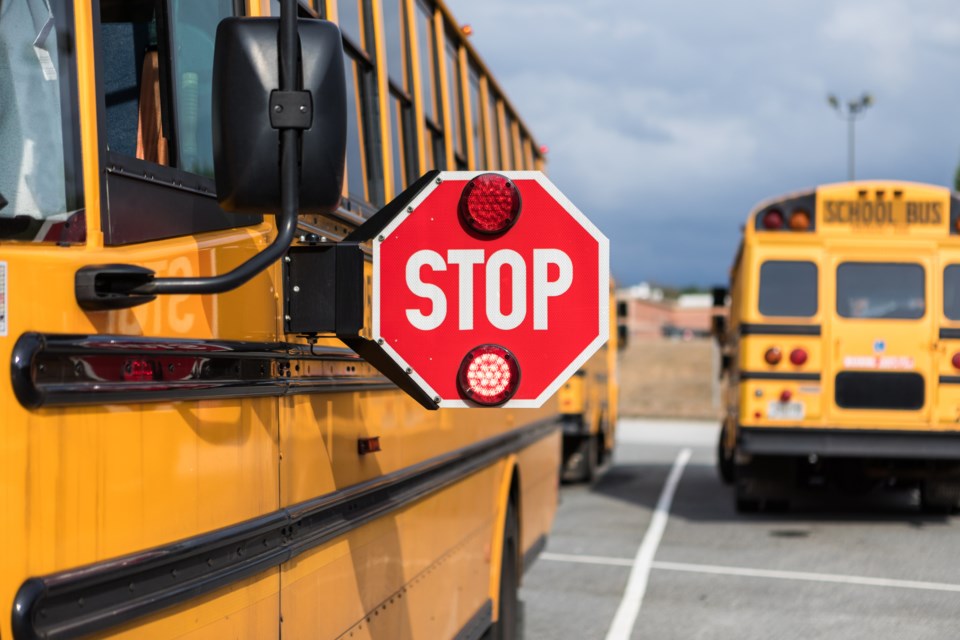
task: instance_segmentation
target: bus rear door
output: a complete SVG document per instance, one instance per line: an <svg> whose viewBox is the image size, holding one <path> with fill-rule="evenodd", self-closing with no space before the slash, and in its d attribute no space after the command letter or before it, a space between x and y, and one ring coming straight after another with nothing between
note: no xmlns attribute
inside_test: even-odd
<svg viewBox="0 0 960 640"><path fill-rule="evenodd" d="M936 342L932 283L935 279L934 247L912 246L885 250L881 257L877 252L851 248L832 251L826 280L835 284L826 291L835 295L826 304L834 307L834 320L824 327L826 345L834 352L826 361L823 380L824 394L834 400L827 404L826 424L843 428L906 428L928 424L931 418L936 388L933 357Z"/></svg>

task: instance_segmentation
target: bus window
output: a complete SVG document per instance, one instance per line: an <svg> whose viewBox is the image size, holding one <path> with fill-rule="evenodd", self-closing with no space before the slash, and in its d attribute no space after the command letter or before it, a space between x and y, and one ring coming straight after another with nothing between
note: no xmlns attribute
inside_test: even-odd
<svg viewBox="0 0 960 640"><path fill-rule="evenodd" d="M347 138L346 167L347 189L350 198L364 202L369 201L366 186L366 180L363 132L361 126L363 121L362 104L362 92L364 88L364 75L360 61L346 54L344 58L346 85L347 111Z"/></svg>
<svg viewBox="0 0 960 640"><path fill-rule="evenodd" d="M421 90L420 98L425 119L425 170L435 169L446 170L446 159L442 126L440 122L440 96L438 79L435 73L439 56L437 49L432 7L421 0L417 0L414 19L419 62L419 71Z"/></svg>
<svg viewBox="0 0 960 640"><path fill-rule="evenodd" d="M360 0L338 0L337 5L337 22L343 34L358 45L363 46L365 42L361 11Z"/></svg>
<svg viewBox="0 0 960 640"><path fill-rule="evenodd" d="M45 222L64 220L83 207L80 169L73 47L62 45L72 41L72 3L58 0L51 2L8 2L0 7L0 153L0 239L52 240L44 230ZM81 223L76 230L83 236L84 230Z"/></svg>
<svg viewBox="0 0 960 640"><path fill-rule="evenodd" d="M943 284L944 314L949 320L960 320L960 265L949 265L944 270Z"/></svg>
<svg viewBox="0 0 960 640"><path fill-rule="evenodd" d="M409 77L409 51L407 47L407 22L405 10L406 3L401 0L382 0L382 7L384 22L384 44L386 56L389 93L389 113L393 175L393 196L399 193L418 176L415 158L416 137Z"/></svg>
<svg viewBox="0 0 960 640"><path fill-rule="evenodd" d="M842 317L853 318L916 319L923 317L925 310L924 271L922 266L915 264L871 263L846 262L839 265L837 271L837 311Z"/></svg>
<svg viewBox="0 0 960 640"><path fill-rule="evenodd" d="M792 317L810 317L816 314L818 309L818 270L815 263L802 261L766 261L760 267L759 304L760 313L767 316Z"/></svg>
<svg viewBox="0 0 960 640"><path fill-rule="evenodd" d="M480 169L487 168L488 164L486 160L485 143L485 137L481 107L480 73L472 64L469 69L469 92L471 108L471 131L473 138L473 169Z"/></svg>
<svg viewBox="0 0 960 640"><path fill-rule="evenodd" d="M211 95L213 58L216 28L222 18L233 15L233 0L218 0L214 3L201 3L194 0L173 0L170 5L170 23L173 69L172 90L175 102L174 111L179 144L178 167L189 172L213 178L212 120Z"/></svg>
<svg viewBox="0 0 960 640"><path fill-rule="evenodd" d="M461 104L461 78L457 40L448 35L446 39L445 50L445 60L447 80L447 93L450 112L449 114L450 134L452 138L454 155L454 163L457 170L466 170L466 159L464 137L464 110Z"/></svg>
<svg viewBox="0 0 960 640"><path fill-rule="evenodd" d="M501 168L500 147L500 129L496 94L490 85L492 83L487 83L489 99L489 103L487 111L487 122L489 123L491 147L491 156L489 164L489 168Z"/></svg>

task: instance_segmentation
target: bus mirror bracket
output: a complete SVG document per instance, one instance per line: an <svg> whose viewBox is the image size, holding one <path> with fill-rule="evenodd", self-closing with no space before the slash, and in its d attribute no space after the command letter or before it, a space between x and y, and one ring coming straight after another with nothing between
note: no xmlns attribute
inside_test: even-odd
<svg viewBox="0 0 960 640"><path fill-rule="evenodd" d="M75 294L79 306L86 310L122 309L142 304L166 294L218 294L238 288L285 255L295 235L299 213L332 213L339 205L343 181L346 144L346 93L341 32L335 24L321 20L297 19L297 0L282 0L280 18L227 18L218 25L214 57L212 90L214 165L218 200L222 209L241 213L275 211L277 234L271 244L229 272L211 277L157 278L151 270L132 265L100 265L81 267L75 277Z"/></svg>

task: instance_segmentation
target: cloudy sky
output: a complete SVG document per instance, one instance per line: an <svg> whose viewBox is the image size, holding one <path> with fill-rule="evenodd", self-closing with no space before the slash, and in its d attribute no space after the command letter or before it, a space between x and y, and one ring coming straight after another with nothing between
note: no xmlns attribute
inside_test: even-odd
<svg viewBox="0 0 960 640"><path fill-rule="evenodd" d="M877 102L857 124L857 178L892 178L951 185L960 159L960 6L956 0L725 0L446 0L458 21L474 27L472 41L540 143L549 146L548 173L556 184L611 238L613 273L622 285L648 280L675 286L723 284L747 213L761 199L821 183L846 180L846 124L826 103L827 94L853 100L868 90Z"/></svg>

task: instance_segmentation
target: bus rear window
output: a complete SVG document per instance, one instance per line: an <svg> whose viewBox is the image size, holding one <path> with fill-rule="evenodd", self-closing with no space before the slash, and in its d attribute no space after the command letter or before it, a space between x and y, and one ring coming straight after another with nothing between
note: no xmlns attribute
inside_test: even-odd
<svg viewBox="0 0 960 640"><path fill-rule="evenodd" d="M762 264L760 270L759 312L766 316L795 317L810 317L816 314L818 307L818 270L815 263L800 261L767 261Z"/></svg>
<svg viewBox="0 0 960 640"><path fill-rule="evenodd" d="M917 319L923 317L925 310L924 269L918 264L872 263L847 262L839 265L837 272L837 313L847 318Z"/></svg>
<svg viewBox="0 0 960 640"><path fill-rule="evenodd" d="M943 282L944 315L951 320L960 320L960 264L946 266L944 271Z"/></svg>

